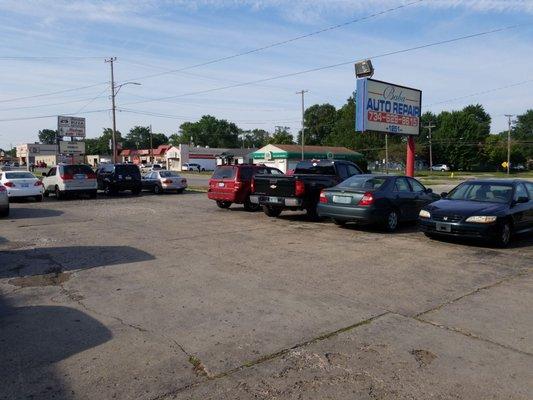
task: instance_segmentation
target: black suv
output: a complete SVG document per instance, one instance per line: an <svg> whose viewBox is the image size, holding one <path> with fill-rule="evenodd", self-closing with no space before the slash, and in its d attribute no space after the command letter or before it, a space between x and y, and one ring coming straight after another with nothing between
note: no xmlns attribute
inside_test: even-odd
<svg viewBox="0 0 533 400"><path fill-rule="evenodd" d="M120 191L129 190L136 195L140 194L142 189L141 174L138 166L131 164L102 164L97 171L97 177L98 189L102 190L108 195L117 193Z"/></svg>

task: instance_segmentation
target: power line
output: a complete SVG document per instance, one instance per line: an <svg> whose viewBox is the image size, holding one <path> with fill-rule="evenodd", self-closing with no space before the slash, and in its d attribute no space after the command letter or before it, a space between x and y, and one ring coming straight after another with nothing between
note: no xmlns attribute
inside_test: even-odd
<svg viewBox="0 0 533 400"><path fill-rule="evenodd" d="M384 10L342 23L334 25L315 31L288 39L276 42L260 47L231 55L222 57L180 68L159 73L133 78L130 79L137 80L147 79L173 73L180 72L225 61L239 57L255 53L290 43L336 29L352 24L378 17L382 15L408 7L412 5L418 4L426 0L417 0Z"/></svg>
<svg viewBox="0 0 533 400"><path fill-rule="evenodd" d="M58 59L62 59L60 60L69 59L78 59L82 60L87 59L101 59L104 57L88 56L0 56L0 60L35 60Z"/></svg>
<svg viewBox="0 0 533 400"><path fill-rule="evenodd" d="M150 100L128 103L123 105L128 105L144 103L152 101L159 101L194 95L202 94L234 88L246 86L259 83L311 73L346 65L352 64L365 59L372 59L381 58L436 46L446 44L452 43L468 39L487 35L508 30L515 29L529 24L518 24L490 30L479 32L473 34L465 35L453 38L429 43L421 45L393 51L359 59L305 70L291 73L274 76L241 83L237 84L208 89L194 92L190 92L177 95L163 97Z"/></svg>
<svg viewBox="0 0 533 400"><path fill-rule="evenodd" d="M100 83L84 86L68 89L52 92L35 95L20 97L8 99L0 100L0 103L12 102L16 101L29 99L34 98L50 96L52 95L64 93L81 90L108 84L108 82L102 82L104 83Z"/></svg>
<svg viewBox="0 0 533 400"><path fill-rule="evenodd" d="M12 118L4 119L0 119L0 122L8 122L12 121L31 120L39 119L52 118L57 118L58 114L54 114L52 115L46 115L38 116L26 117ZM104 112L112 110L109 108L108 109L104 109L85 111L77 114L86 114ZM73 116L75 114L73 113L62 113L61 115L69 116Z"/></svg>

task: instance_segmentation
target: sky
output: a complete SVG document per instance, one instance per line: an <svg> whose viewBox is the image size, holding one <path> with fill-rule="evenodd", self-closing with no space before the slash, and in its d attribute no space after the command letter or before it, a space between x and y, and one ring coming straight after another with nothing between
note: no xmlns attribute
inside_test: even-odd
<svg viewBox="0 0 533 400"><path fill-rule="evenodd" d="M124 133L136 125L152 125L153 131L170 135L179 131L179 125L208 114L234 122L243 129L263 128L272 132L277 125L290 127L294 135L301 125L301 100L296 91L306 89L305 105L329 103L340 108L355 89L354 61L371 58L376 71L374 78L420 89L423 93L422 112L460 109L468 104L481 103L492 116L492 131L496 133L507 128L506 114L520 114L533 107L533 0L277 0L121 0L109 1L87 0L0 0L0 149L36 141L39 129L57 129L57 115L75 115L87 118L87 137L98 137L105 127L111 127L110 96L110 65L104 59L115 56L114 70L117 83L136 82L122 87L117 96L117 129ZM416 47L507 27L511 28L462 40L411 50Z"/></svg>

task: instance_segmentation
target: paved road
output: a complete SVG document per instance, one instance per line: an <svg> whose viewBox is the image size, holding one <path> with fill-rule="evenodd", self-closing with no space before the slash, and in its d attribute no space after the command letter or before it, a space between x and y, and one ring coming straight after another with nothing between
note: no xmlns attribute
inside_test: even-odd
<svg viewBox="0 0 533 400"><path fill-rule="evenodd" d="M396 234L384 234L376 230L307 222L300 213L288 213L279 219L270 219L261 213L248 213L239 208L220 210L202 194L103 198L88 200L13 204L11 218L0 221L0 399L299 399L531 399L533 395L533 323L533 238L519 240L512 249L498 250L469 243L430 241L409 225Z"/></svg>

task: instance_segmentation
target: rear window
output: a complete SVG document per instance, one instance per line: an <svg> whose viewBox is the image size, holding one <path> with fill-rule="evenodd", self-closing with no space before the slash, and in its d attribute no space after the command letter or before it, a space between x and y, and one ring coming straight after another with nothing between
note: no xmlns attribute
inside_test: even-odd
<svg viewBox="0 0 533 400"><path fill-rule="evenodd" d="M344 188L351 189L372 190L376 190L382 187L385 182L386 182L387 178L383 177L369 177L353 176L339 184L339 187Z"/></svg>
<svg viewBox="0 0 533 400"><path fill-rule="evenodd" d="M330 161L320 161L316 162L310 161L303 161L298 163L295 170L294 174L305 174L328 175L336 175L335 170L334 163Z"/></svg>
<svg viewBox="0 0 533 400"><path fill-rule="evenodd" d="M221 166L223 167L218 167L215 171L212 177L214 179L233 179L235 176L236 168L231 166Z"/></svg>
<svg viewBox="0 0 533 400"><path fill-rule="evenodd" d="M178 176L180 175L173 171L160 171L159 173L160 177L166 178L169 177L180 177Z"/></svg>
<svg viewBox="0 0 533 400"><path fill-rule="evenodd" d="M115 167L115 171L117 174L121 174L123 175L127 174L132 175L139 175L140 177L140 172L139 168L135 165L116 165Z"/></svg>
<svg viewBox="0 0 533 400"><path fill-rule="evenodd" d="M5 173L5 178L8 179L32 179L36 178L34 175L28 172L7 172L9 173Z"/></svg>
<svg viewBox="0 0 533 400"><path fill-rule="evenodd" d="M63 171L63 173L68 174L74 175L79 174L89 174L93 173L93 172L92 168L87 165L67 165L61 167Z"/></svg>

